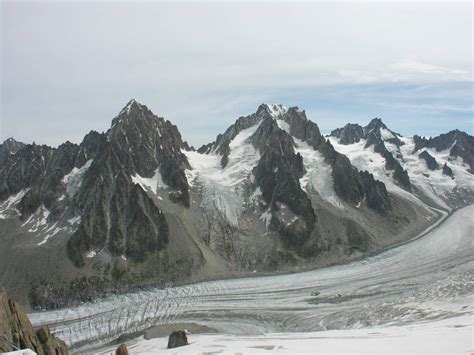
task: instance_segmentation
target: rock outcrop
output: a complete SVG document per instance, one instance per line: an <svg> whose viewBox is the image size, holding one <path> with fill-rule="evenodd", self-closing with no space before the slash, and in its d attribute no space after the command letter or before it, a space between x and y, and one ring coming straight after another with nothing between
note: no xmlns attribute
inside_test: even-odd
<svg viewBox="0 0 474 355"><path fill-rule="evenodd" d="M419 157L425 161L428 168L428 169L432 170L436 170L439 169L439 165L434 157L433 157L426 151L424 151L419 154Z"/></svg>
<svg viewBox="0 0 474 355"><path fill-rule="evenodd" d="M336 129L330 132L330 136L336 137L340 139L340 143L346 145L353 144L358 142L365 137L364 131L363 127L358 124L354 124L348 123L344 127Z"/></svg>
<svg viewBox="0 0 474 355"><path fill-rule="evenodd" d="M186 334L186 332L182 330L177 330L179 331L173 331L169 336L167 348L170 349L183 346L189 345Z"/></svg>
<svg viewBox="0 0 474 355"><path fill-rule="evenodd" d="M124 344L122 344L116 349L115 354L116 355L129 355L129 352L127 346Z"/></svg>
<svg viewBox="0 0 474 355"><path fill-rule="evenodd" d="M69 353L65 342L51 334L47 326L43 326L37 329L33 328L29 319L21 307L17 302L8 299L4 289L0 287L0 335L6 339L6 342L0 339L0 349L4 351L11 351L15 350L13 346L19 349L30 349L41 355L65 355Z"/></svg>
<svg viewBox="0 0 474 355"><path fill-rule="evenodd" d="M444 175L446 175L452 178L454 178L454 175L452 170L447 164L446 162L443 166L442 170Z"/></svg>

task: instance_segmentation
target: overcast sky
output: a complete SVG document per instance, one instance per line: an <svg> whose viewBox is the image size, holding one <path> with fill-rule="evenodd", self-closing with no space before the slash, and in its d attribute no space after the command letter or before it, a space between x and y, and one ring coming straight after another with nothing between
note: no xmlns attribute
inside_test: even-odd
<svg viewBox="0 0 474 355"><path fill-rule="evenodd" d="M211 141L239 117L254 112L260 103L280 103L305 109L309 119L315 121L325 133L350 121L365 124L373 117L381 117L390 128L405 135L434 135L458 128L473 134L473 10L471 2L321 2L286 3L282 2L230 2L44 1L5 1L1 2L1 112L0 141L12 136L21 141L57 145L67 140L79 143L89 130L107 131L112 119L132 97L145 104L156 114L170 120L178 126L185 140L196 146Z"/></svg>

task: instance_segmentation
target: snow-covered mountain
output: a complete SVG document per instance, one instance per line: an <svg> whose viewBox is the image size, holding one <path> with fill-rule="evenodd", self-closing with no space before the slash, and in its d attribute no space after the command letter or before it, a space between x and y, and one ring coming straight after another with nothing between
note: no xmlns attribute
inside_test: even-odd
<svg viewBox="0 0 474 355"><path fill-rule="evenodd" d="M387 128L380 119L374 119L365 128L351 123L324 138L315 122L307 119L305 112L296 107L288 108L281 105L260 105L255 113L240 118L213 142L195 150L183 141L176 126L151 112L146 106L131 100L112 121L110 129L106 133L90 132L79 145L67 142L56 148L31 144L4 142L0 164L0 222L2 245L0 249L1 283L8 287L10 295L36 307L53 307L130 287L139 287L257 272L276 272L324 265L362 256L407 239L436 217L427 204L446 209L469 203L473 198L472 159L473 137L457 130L433 139L403 137Z"/></svg>
<svg viewBox="0 0 474 355"><path fill-rule="evenodd" d="M474 181L473 176L474 137L457 130L428 139L417 136L411 137L404 137L388 129L380 119L375 118L365 128L355 124L348 124L342 128L332 131L328 138L334 148L349 157L353 165L360 169L366 169L373 174L375 178L383 182L389 191L402 195L411 192L418 198L433 205L447 209L457 206L462 206L473 202Z"/></svg>

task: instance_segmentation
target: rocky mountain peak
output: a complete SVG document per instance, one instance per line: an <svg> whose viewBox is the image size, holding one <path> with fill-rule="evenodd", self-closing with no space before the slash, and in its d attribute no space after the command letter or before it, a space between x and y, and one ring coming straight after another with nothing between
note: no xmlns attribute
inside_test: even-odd
<svg viewBox="0 0 474 355"><path fill-rule="evenodd" d="M383 128L387 129L387 127L384 123L381 118L376 118L373 118L365 128L365 131L368 132L375 130L379 130L379 129Z"/></svg>
<svg viewBox="0 0 474 355"><path fill-rule="evenodd" d="M13 137L10 137L6 139L3 143L5 145L15 145L19 143L19 142L14 139Z"/></svg>
<svg viewBox="0 0 474 355"><path fill-rule="evenodd" d="M329 135L339 138L340 143L346 145L353 144L359 142L365 135L363 127L357 124L347 123L343 128L339 128L334 130Z"/></svg>
<svg viewBox="0 0 474 355"><path fill-rule="evenodd" d="M0 145L0 163L2 163L9 155L14 154L15 154L24 147L25 147L25 144L17 141L13 138L11 137L7 139L1 144Z"/></svg>
<svg viewBox="0 0 474 355"><path fill-rule="evenodd" d="M128 123L133 120L140 119L145 119L150 116L154 116L152 112L148 108L147 106L142 104L138 102L134 99L131 99L121 110L119 113L112 121L111 129L112 129L121 123Z"/></svg>
<svg viewBox="0 0 474 355"><path fill-rule="evenodd" d="M288 108L280 104L262 104L257 111L261 110L262 105L266 111L274 118L280 118L285 114L288 112Z"/></svg>

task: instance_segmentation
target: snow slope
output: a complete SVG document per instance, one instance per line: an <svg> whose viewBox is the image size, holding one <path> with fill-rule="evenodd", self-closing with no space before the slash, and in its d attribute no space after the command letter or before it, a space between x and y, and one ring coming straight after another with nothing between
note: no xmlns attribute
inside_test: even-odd
<svg viewBox="0 0 474 355"><path fill-rule="evenodd" d="M230 225L236 226L243 208L244 202L243 194L245 187L244 182L248 180L253 169L261 158L259 153L247 139L258 129L258 124L247 129L243 130L236 135L230 144L230 152L227 165L223 169L220 163L222 156L212 152L209 154L201 154L197 152L183 150L193 170L186 170L187 179L191 186L196 186L202 188L202 200L201 207L209 209L216 208Z"/></svg>
<svg viewBox="0 0 474 355"><path fill-rule="evenodd" d="M84 175L89 168L92 163L93 159L89 159L83 166L79 168L74 167L71 172L65 175L62 180L63 183L66 184L66 193L69 198L72 198L79 189L82 183L82 179Z"/></svg>
<svg viewBox="0 0 474 355"><path fill-rule="evenodd" d="M312 354L371 353L377 354L386 353L398 354L413 353L423 353L467 354L473 351L472 336L474 329L472 316L461 316L432 322L421 322L406 326L397 326L344 330L337 330L303 333L277 333L262 335L236 336L232 335L198 334L188 334L189 346L167 350L167 338L159 338L146 340L142 337L126 344L130 352L143 354L159 352L165 354L206 354L210 353L225 354ZM104 354L109 354L115 350L116 346L100 351Z"/></svg>
<svg viewBox="0 0 474 355"><path fill-rule="evenodd" d="M167 189L169 187L163 182L162 177L159 168L157 168L154 174L151 178L146 178L139 175L138 174L131 176L132 181L136 184L140 185L145 191L150 190L156 195L159 188L163 189Z"/></svg>
<svg viewBox="0 0 474 355"><path fill-rule="evenodd" d="M450 214L437 228L431 229L413 241L361 261L295 274L227 280L213 281L165 289L154 289L106 298L95 303L68 309L29 314L34 325L49 324L56 333L70 344L86 341L86 349L95 341L100 343L113 339L124 333L128 333L157 324L166 324L178 322L195 322L217 328L224 334L245 335L254 338L256 334L291 332L313 332L325 330L371 328L384 326L405 327L422 322L435 322L457 317L474 315L474 241L472 237L474 204ZM310 296L313 291L321 292L319 296Z"/></svg>
<svg viewBox="0 0 474 355"><path fill-rule="evenodd" d="M460 158L454 160L449 155L449 149L438 153L435 149L425 148L415 152L415 144L412 137L398 137L404 144L399 147L387 140L394 137L387 129L381 129L381 135L385 140L384 144L389 151L400 164L408 173L411 183L423 196L428 198L438 206L447 210L451 209L447 203L451 193L461 190L465 190L470 194L474 193L474 176L468 172L468 168ZM326 137L338 152L346 155L354 166L360 170L366 170L373 174L375 178L383 182L386 186L388 191L402 196L416 203L417 197L404 190L396 184L393 178L393 171L385 169L385 159L379 154L375 152L373 145L365 148L366 140L362 139L356 143L348 145L340 144L337 137ZM428 169L425 161L418 156L425 150L436 159L440 167L437 171ZM441 168L446 163L453 170L454 178L444 175Z"/></svg>
<svg viewBox="0 0 474 355"><path fill-rule="evenodd" d="M294 137L293 138L297 146L294 150L303 157L303 162L305 167L306 173L300 180L300 182L302 189L308 191L311 187L317 192L322 199L339 208L343 208L343 204L336 194L332 175L332 167L324 161L323 155L305 142Z"/></svg>

